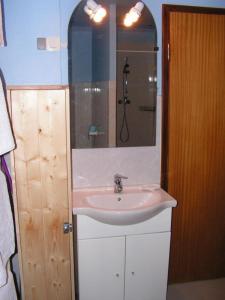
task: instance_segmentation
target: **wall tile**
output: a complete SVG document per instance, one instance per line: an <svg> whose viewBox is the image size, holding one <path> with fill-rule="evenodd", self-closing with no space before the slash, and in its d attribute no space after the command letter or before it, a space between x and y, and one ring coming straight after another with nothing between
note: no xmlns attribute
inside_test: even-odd
<svg viewBox="0 0 225 300"><path fill-rule="evenodd" d="M73 188L87 187L108 186L113 186L113 174L120 173L123 175L128 176L128 180L123 183L129 185L143 184L156 183L160 183L161 155L161 97L158 95L157 102L157 131L156 146L152 147L142 147L120 148L96 149L75 149L72 154L73 160Z"/></svg>

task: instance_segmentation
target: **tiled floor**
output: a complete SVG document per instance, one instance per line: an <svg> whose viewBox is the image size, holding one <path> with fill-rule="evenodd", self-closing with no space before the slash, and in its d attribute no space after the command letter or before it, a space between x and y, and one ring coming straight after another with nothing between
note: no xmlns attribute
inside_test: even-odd
<svg viewBox="0 0 225 300"><path fill-rule="evenodd" d="M167 300L225 300L225 278L221 278L221 279L202 281L192 282L188 283L180 284L169 285L168 289Z"/></svg>

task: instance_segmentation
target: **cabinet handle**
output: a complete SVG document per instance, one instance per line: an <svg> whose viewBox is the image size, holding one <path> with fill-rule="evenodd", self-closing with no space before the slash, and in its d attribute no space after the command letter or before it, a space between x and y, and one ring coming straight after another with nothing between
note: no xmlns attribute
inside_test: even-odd
<svg viewBox="0 0 225 300"><path fill-rule="evenodd" d="M119 273L116 273L116 277L119 277Z"/></svg>
<svg viewBox="0 0 225 300"><path fill-rule="evenodd" d="M131 272L131 273L134 277L135 273L135 272Z"/></svg>
<svg viewBox="0 0 225 300"><path fill-rule="evenodd" d="M68 233L72 232L73 228L73 225L69 223L65 222L63 225L63 230L64 234L68 234Z"/></svg>

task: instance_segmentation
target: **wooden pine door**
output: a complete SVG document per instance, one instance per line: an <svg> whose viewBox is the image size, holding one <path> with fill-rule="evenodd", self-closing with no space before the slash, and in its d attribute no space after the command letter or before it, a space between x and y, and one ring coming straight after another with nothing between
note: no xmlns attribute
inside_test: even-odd
<svg viewBox="0 0 225 300"><path fill-rule="evenodd" d="M170 263L170 282L178 282L213 278L225 276L225 10L187 7L164 6L164 115L162 185L178 202L178 207L173 211L171 252Z"/></svg>
<svg viewBox="0 0 225 300"><path fill-rule="evenodd" d="M22 284L23 300L72 300L72 295L73 268L72 263L72 237L68 234L63 234L63 222L71 220L70 195L70 188L69 143L67 132L67 116L66 110L68 98L66 90L43 90L22 89L18 90L10 90L8 94L11 106L12 123L17 147L12 156L14 185L14 199L17 228L17 239L18 243Z"/></svg>

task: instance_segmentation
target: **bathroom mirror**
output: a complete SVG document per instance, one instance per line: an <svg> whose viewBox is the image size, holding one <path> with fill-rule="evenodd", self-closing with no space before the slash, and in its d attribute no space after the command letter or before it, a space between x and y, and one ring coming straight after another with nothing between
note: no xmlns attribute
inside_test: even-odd
<svg viewBox="0 0 225 300"><path fill-rule="evenodd" d="M156 107L157 85L157 37L156 26L151 13L143 2L125 0L85 1L80 2L74 11L70 21L68 34L69 42L68 50L69 56L70 109L71 119L71 142L72 148L92 148L152 146L155 145L156 135ZM100 6L106 10L106 16L97 24L93 17L91 4L95 8ZM139 18L128 28L124 23L124 17L135 8Z"/></svg>

